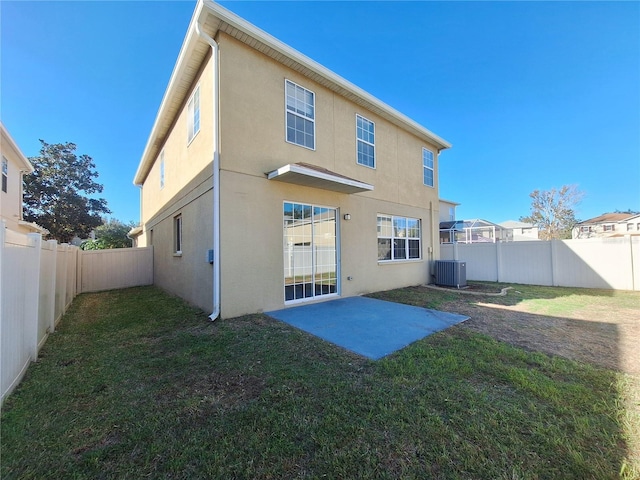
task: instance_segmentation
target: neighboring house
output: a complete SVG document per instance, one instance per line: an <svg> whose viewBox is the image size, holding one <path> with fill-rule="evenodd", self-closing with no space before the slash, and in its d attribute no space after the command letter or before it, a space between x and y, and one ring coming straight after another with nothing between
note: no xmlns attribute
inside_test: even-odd
<svg viewBox="0 0 640 480"><path fill-rule="evenodd" d="M1 184L0 195L0 218L6 222L6 228L23 233L48 233L47 230L34 223L23 221L23 175L34 172L33 167L11 136L1 121L0 123Z"/></svg>
<svg viewBox="0 0 640 480"><path fill-rule="evenodd" d="M508 236L510 237L512 241L534 241L539 240L538 235L538 227L532 224L518 221L510 220L497 224L511 232Z"/></svg>
<svg viewBox="0 0 640 480"><path fill-rule="evenodd" d="M440 234L440 243L489 243L513 241L510 230L502 227L500 225L481 219L471 219L468 220L441 221L439 226Z"/></svg>
<svg viewBox="0 0 640 480"><path fill-rule="evenodd" d="M597 217L576 224L572 231L572 239L578 239L604 237L616 237L628 235L640 235L640 215L627 213L606 213Z"/></svg>
<svg viewBox="0 0 640 480"><path fill-rule="evenodd" d="M132 231L138 246L154 245L154 283L213 314L227 318L258 311L267 311L305 302L426 283L430 280L431 262L439 258L438 225L438 156L451 144L334 73L213 2L199 0L133 182L141 187L141 228Z"/></svg>
<svg viewBox="0 0 640 480"><path fill-rule="evenodd" d="M456 218L456 207L461 204L443 199L439 199L439 221L441 222L450 221L454 221Z"/></svg>

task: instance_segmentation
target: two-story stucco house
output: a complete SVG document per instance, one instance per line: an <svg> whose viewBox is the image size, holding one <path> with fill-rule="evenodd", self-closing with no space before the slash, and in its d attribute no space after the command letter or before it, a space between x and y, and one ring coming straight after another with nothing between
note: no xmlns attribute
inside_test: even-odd
<svg viewBox="0 0 640 480"><path fill-rule="evenodd" d="M307 302L425 283L430 280L430 263L439 256L438 160L440 152L451 144L354 85L212 1L199 0L134 179L141 188L141 227L135 230L138 246L154 246L154 283L213 314L227 318L251 312L266 311Z"/></svg>
<svg viewBox="0 0 640 480"><path fill-rule="evenodd" d="M572 239L598 238L615 237L631 235L640 235L640 215L632 213L606 213L599 216L581 222L575 225L572 230Z"/></svg>
<svg viewBox="0 0 640 480"><path fill-rule="evenodd" d="M33 167L9 133L2 122L0 122L0 144L1 166L0 211L0 218L5 221L6 228L22 233L49 233L45 229L36 224L23 220L23 175L34 172Z"/></svg>

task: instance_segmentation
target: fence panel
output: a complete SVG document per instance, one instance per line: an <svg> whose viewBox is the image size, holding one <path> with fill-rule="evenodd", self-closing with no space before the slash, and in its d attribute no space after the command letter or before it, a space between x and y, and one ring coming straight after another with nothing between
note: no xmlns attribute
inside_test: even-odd
<svg viewBox="0 0 640 480"><path fill-rule="evenodd" d="M38 285L38 254L34 239L26 235L6 230L3 221L0 225L0 330L1 348L0 387L1 401L14 389L26 371L27 367L37 354L37 301L29 295L33 293L33 285Z"/></svg>
<svg viewBox="0 0 640 480"><path fill-rule="evenodd" d="M134 248L88 251L81 252L80 266L81 276L81 293L153 284L153 247L144 247L142 248Z"/></svg>
<svg viewBox="0 0 640 480"><path fill-rule="evenodd" d="M454 259L454 249L457 249L458 260L466 261L467 280L496 281L525 284L630 290L640 290L640 237L627 236L618 238L601 238L578 240L568 240L538 241L480 244L441 245L441 259L446 260Z"/></svg>
<svg viewBox="0 0 640 480"><path fill-rule="evenodd" d="M455 254L454 249L457 249L458 260L467 262L466 269L467 279L483 281L498 281L498 265L496 255L495 243L478 243L476 244L442 244L440 248L442 260L453 260Z"/></svg>
<svg viewBox="0 0 640 480"><path fill-rule="evenodd" d="M524 241L520 242L496 243L496 247L499 251L501 265L500 276L500 281L514 283L552 286L553 282L553 270L552 261L551 242L537 241Z"/></svg>
<svg viewBox="0 0 640 480"><path fill-rule="evenodd" d="M40 263L39 286L38 311L38 350L44 343L49 333L53 332L55 328L55 288L57 243L53 239L52 241L42 242Z"/></svg>
<svg viewBox="0 0 640 480"><path fill-rule="evenodd" d="M91 252L80 251L77 247L65 244L58 245L56 241L43 242L39 234L24 234L7 230L2 220L0 229L0 404L20 381L31 361L36 361L39 350L80 291L93 291L153 284L153 248L120 249Z"/></svg>
<svg viewBox="0 0 640 480"><path fill-rule="evenodd" d="M630 290L634 290L633 267L631 254L632 244L631 237L622 238L581 239L562 241L557 241L556 276L554 284L560 286L571 286L589 288L596 288ZM636 289L640 289L640 285L636 285Z"/></svg>
<svg viewBox="0 0 640 480"><path fill-rule="evenodd" d="M57 325L65 311L66 301L67 296L66 292L67 286L67 282L66 278L68 257L67 252L70 248L70 246L66 244L61 244L57 246L55 281L55 290L54 294L55 302L55 325Z"/></svg>

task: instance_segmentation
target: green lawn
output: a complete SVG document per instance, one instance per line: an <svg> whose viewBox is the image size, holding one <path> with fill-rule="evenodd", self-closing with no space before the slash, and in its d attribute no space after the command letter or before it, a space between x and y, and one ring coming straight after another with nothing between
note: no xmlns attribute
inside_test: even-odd
<svg viewBox="0 0 640 480"><path fill-rule="evenodd" d="M152 287L147 287L79 296L21 384L4 405L1 420L0 478L175 478L300 478L585 479L638 478L628 453L629 418L622 393L629 376L537 353L530 353L458 327L430 336L379 362L366 360L265 316L254 315L211 323L204 314Z"/></svg>

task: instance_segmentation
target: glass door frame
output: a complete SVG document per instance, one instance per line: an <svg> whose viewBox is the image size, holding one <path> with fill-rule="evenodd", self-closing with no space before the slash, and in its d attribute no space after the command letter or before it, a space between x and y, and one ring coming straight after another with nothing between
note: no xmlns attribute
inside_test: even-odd
<svg viewBox="0 0 640 480"><path fill-rule="evenodd" d="M341 269L340 238L340 209L337 207L321 205L299 201L292 201L284 200L282 204L283 240L283 278L283 293L284 303L288 305L327 298L340 296L341 292L341 288L340 273ZM285 231L285 218L284 216L286 204L300 205L304 207L310 207L312 214L311 220L312 232L310 236L311 241L309 246L312 260L311 269L311 274L312 294L296 298L295 293L293 299L287 299L287 277L286 272L287 268L291 269L292 265L287 266L287 248L291 247L287 245ZM319 284L322 289L322 283L316 283L318 274L316 270L317 265L317 255L313 249L315 242L315 236L314 232L316 222L314 220L315 215L314 210L318 208L332 210L335 214L335 292L316 294L316 288ZM293 275L295 284L295 271Z"/></svg>

